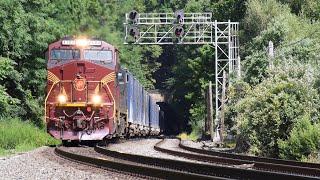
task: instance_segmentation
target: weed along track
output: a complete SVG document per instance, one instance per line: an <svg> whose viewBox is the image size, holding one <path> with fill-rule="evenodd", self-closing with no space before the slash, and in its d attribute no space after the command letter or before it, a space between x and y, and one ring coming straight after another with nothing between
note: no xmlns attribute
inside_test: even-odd
<svg viewBox="0 0 320 180"><path fill-rule="evenodd" d="M126 152L120 152L106 146L99 146L83 148L79 147L68 148L64 147L58 147L54 150L56 154L66 159L105 169L112 169L116 171L124 172L132 176L147 178L176 179L261 179L319 179L319 169L307 167L292 166L288 165L256 162L245 160L233 159L225 157L221 157L193 152L182 149L179 146L185 147L182 143L173 144L177 147L173 147L172 142L169 146L165 144L173 140L171 139L163 139L156 142L153 148L161 154L166 153L176 156L179 156L179 160L159 157L152 157L150 156ZM147 140L138 140L142 142ZM187 158L184 161L182 157ZM292 170L288 171L290 167Z"/></svg>

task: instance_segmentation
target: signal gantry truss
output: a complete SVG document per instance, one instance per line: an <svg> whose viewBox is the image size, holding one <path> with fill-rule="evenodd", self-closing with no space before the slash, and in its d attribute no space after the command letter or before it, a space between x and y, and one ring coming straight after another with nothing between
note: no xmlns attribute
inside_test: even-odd
<svg viewBox="0 0 320 180"><path fill-rule="evenodd" d="M239 26L239 22L220 22L212 20L212 13L185 13L182 11L178 11L174 13L139 13L135 11L132 11L126 15L125 26L125 44L142 44L158 45L179 44L183 45L192 44L204 45L205 44L213 45L215 49L215 118L216 132L219 132L219 125L221 117L221 107L223 103L226 103L227 99L222 99L223 72L226 71L228 75L227 87L230 82L230 77L240 76L239 40L238 36Z"/></svg>

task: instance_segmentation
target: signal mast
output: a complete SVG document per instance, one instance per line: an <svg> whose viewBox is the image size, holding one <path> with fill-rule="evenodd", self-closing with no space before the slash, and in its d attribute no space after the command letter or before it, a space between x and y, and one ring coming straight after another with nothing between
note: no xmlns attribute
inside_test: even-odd
<svg viewBox="0 0 320 180"><path fill-rule="evenodd" d="M174 13L139 13L136 11L132 11L125 15L125 35L124 44L157 45L169 45L178 44L182 45L195 44L202 45L207 44L212 45L215 49L215 113L215 134L219 134L220 128L219 126L221 118L221 108L228 98L222 99L223 83L223 72L228 72L226 87L230 84L230 77L236 76L240 76L239 40L238 38L239 24L238 22L220 22L212 20L212 13L186 13L182 10L179 10ZM216 136L214 141L220 141L220 137Z"/></svg>

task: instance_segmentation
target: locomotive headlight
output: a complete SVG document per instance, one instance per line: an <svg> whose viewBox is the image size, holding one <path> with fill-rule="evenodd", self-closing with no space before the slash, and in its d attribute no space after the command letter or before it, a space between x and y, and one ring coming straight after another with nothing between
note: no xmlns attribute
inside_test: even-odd
<svg viewBox="0 0 320 180"><path fill-rule="evenodd" d="M78 46L85 47L83 46L88 46L88 44L89 44L87 39L76 39L76 45Z"/></svg>
<svg viewBox="0 0 320 180"><path fill-rule="evenodd" d="M58 97L58 102L61 104L66 103L67 99L66 95L62 94L59 94Z"/></svg>
<svg viewBox="0 0 320 180"><path fill-rule="evenodd" d="M95 94L94 96L93 94L92 100L93 104L98 105L96 104L100 104L102 101L102 97L99 95Z"/></svg>

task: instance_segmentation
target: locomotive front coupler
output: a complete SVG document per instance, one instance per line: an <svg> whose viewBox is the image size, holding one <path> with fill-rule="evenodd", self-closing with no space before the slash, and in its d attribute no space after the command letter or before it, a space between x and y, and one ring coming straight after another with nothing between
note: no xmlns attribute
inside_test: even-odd
<svg viewBox="0 0 320 180"><path fill-rule="evenodd" d="M59 116L59 124L58 128L60 128L60 136L62 139L64 132L64 126L65 122L64 124L65 118L64 116Z"/></svg>
<svg viewBox="0 0 320 180"><path fill-rule="evenodd" d="M83 111L79 110L81 109L79 107L78 110L74 113L77 115L83 115L85 118L85 113L84 115Z"/></svg>

